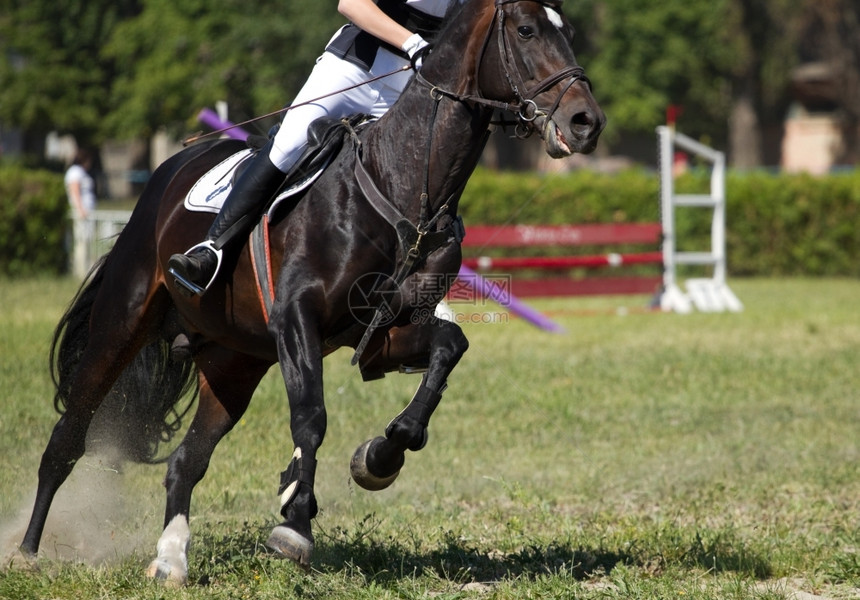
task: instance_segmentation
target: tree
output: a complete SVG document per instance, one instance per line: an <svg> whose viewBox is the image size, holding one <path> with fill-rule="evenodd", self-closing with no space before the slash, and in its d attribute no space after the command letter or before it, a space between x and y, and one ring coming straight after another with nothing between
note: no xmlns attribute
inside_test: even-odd
<svg viewBox="0 0 860 600"><path fill-rule="evenodd" d="M849 164L860 162L860 5L854 0L807 0L807 18L803 39L808 41L802 47L808 59L823 61L829 68L833 83L825 90L817 90L825 95L828 102L839 113L844 144L839 162Z"/></svg>
<svg viewBox="0 0 860 600"><path fill-rule="evenodd" d="M221 100L228 101L234 120L243 120L278 109L288 102L306 77L336 24L343 22L335 10L334 0L319 2L296 0L286 3L279 0L262 0L254 3L254 11L249 13L247 2L236 0L143 0L144 8L138 16L123 23L115 31L103 53L124 67L114 84L111 97L113 108L107 122L111 133L120 137L150 135L155 128L168 127L182 132L198 126L192 121L200 109Z"/></svg>
<svg viewBox="0 0 860 600"><path fill-rule="evenodd" d="M137 0L89 0L85 2L59 2L55 0L7 0L8 9L0 13L0 121L14 125L35 134L44 134L53 130L73 134L81 144L92 144L100 140L102 119L109 109L109 89L116 72L113 64L100 58L100 47L120 21L136 14L139 8Z"/></svg>
<svg viewBox="0 0 860 600"><path fill-rule="evenodd" d="M729 155L733 166L741 168L757 167L764 163L764 151L763 130L765 126L781 123L785 116L789 99L787 94L792 70L799 61L797 46L802 11L799 0L732 0L726 7L726 40L733 51L726 75L731 86L731 106L728 119Z"/></svg>
<svg viewBox="0 0 860 600"><path fill-rule="evenodd" d="M259 0L251 5L245 0L6 0L0 16L0 121L40 137L52 130L74 134L80 143L93 144L107 138L141 138L165 127L180 135L200 127L194 120L200 109L226 99L234 122L277 110L292 99L332 32L344 22L336 10L337 0ZM609 115L608 142L623 132L652 134L671 104L684 107L680 125L686 133L728 147L732 164L747 167L762 164L765 146L762 131L778 126L786 114L791 73L802 57L823 61L833 66L837 86L831 103L840 110L847 143L845 161L860 158L860 4L855 0L667 0L655 4L636 0L581 0L566 2L564 8L579 31L574 47L594 84L595 94ZM264 131L274 119L261 124Z"/></svg>
<svg viewBox="0 0 860 600"><path fill-rule="evenodd" d="M638 0L595 1L589 6L579 5L573 18L587 37L584 44L588 71L595 84L598 97L609 114L610 135L615 130L650 132L664 120L667 107L673 104L683 104L685 117L696 129L714 135L721 129L717 123L726 112L726 97L718 76L727 59L722 39L723 3L719 1L668 0L664 2L644 4ZM581 14L586 9L591 14Z"/></svg>
<svg viewBox="0 0 860 600"><path fill-rule="evenodd" d="M289 101L307 75L334 29L344 22L336 10L336 0L260 0L251 6L242 0L89 0L85 2L59 2L55 0L9 0L11 6L0 14L0 122L18 127L37 137L52 131L73 134L81 144L95 144L107 138L139 138L165 127L181 133L198 126L193 120L201 108L227 99L233 116L247 118L277 109Z"/></svg>
<svg viewBox="0 0 860 600"><path fill-rule="evenodd" d="M665 111L671 104L683 107L681 125L686 132L697 137L707 137L722 145L728 144L730 158L736 166L757 166L763 162L763 125L783 117L791 69L797 62L796 42L799 36L800 0L674 0L645 4L637 0L589 0L569 9L586 32L585 48L587 68L595 83L597 95L609 115L609 137L620 131L648 133L665 120Z"/></svg>

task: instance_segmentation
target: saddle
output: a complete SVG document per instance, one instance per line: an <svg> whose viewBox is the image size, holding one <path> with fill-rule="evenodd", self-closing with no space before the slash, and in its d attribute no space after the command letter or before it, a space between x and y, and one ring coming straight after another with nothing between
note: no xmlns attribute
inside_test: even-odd
<svg viewBox="0 0 860 600"><path fill-rule="evenodd" d="M264 207L270 218L282 201L288 198L297 199L320 175L342 148L347 135L351 135L369 121L365 115L356 115L342 120L326 118L312 123L308 133L309 144L272 199ZM249 159L269 145L277 129L272 129L268 136L250 136L246 141L246 148L227 156L199 178L186 195L184 205L188 211L218 213L238 176L247 168Z"/></svg>
<svg viewBox="0 0 860 600"><path fill-rule="evenodd" d="M308 145L296 163L287 174L283 183L274 198L280 197L280 192L288 189L323 171L342 148L347 137L352 136L373 119L368 115L358 113L345 118L323 117L316 119L309 125L307 133ZM248 136L247 143L252 152L250 158L261 150L276 135L279 125L270 129L267 136L255 135ZM237 166L233 175L234 183L247 167L247 158Z"/></svg>

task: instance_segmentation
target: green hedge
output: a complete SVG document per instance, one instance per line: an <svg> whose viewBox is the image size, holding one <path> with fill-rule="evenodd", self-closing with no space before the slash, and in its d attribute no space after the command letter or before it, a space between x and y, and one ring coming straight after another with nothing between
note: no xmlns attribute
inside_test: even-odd
<svg viewBox="0 0 860 600"><path fill-rule="evenodd" d="M791 275L860 277L860 171L822 177L762 173L731 173L727 181L727 254L730 274L768 276ZM654 222L660 219L659 178L652 172L633 170L611 175L584 171L561 175L502 173L478 170L471 179L460 205L466 224L528 223L533 224ZM699 208L681 208L676 215L677 246L683 250L705 250L709 248L711 211ZM706 193L709 185L709 173L695 173L681 177L676 183L677 191L685 193Z"/></svg>
<svg viewBox="0 0 860 600"><path fill-rule="evenodd" d="M727 254L730 272L739 275L800 275L860 277L860 172L818 177L805 175L789 176L770 176L761 174L731 175L727 182Z"/></svg>
<svg viewBox="0 0 860 600"><path fill-rule="evenodd" d="M759 173L731 173L727 182L727 249L730 274L766 276L796 275L860 277L860 171L821 177ZM610 175L584 171L561 175L502 173L479 169L469 182L460 205L466 224L520 223L541 224L623 222L653 222L659 220L659 179L652 171L632 170ZM67 204L61 174L7 167L0 169L0 274L13 275L63 272L66 267ZM706 250L710 237L710 210L681 208L676 222L680 250ZM680 192L707 192L708 173L683 176L676 185Z"/></svg>
<svg viewBox="0 0 860 600"><path fill-rule="evenodd" d="M66 241L68 205L65 193L62 175L45 171L36 171L15 167L0 167L0 274L14 276L42 274L57 274L65 271L67 263Z"/></svg>

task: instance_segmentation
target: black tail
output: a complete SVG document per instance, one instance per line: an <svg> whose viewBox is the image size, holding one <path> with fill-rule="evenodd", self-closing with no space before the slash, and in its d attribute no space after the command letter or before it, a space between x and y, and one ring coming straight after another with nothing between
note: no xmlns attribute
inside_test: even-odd
<svg viewBox="0 0 860 600"><path fill-rule="evenodd" d="M144 347L120 375L94 417L87 436L88 449L107 446L121 452L122 457L138 462L157 462L159 445L170 441L181 427L181 422L192 406L197 394L197 370L190 356L171 353L171 340L159 339ZM60 413L65 412L73 377L80 365L81 358L89 341L91 310L103 281L108 255L99 260L84 282L55 330L50 355L50 369L55 388L54 407ZM188 400L184 407L178 406L181 399L187 396Z"/></svg>

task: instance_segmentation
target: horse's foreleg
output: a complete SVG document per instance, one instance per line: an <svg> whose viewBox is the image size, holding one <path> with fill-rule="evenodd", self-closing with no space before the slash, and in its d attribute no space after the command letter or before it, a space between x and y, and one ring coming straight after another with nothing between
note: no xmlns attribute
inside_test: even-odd
<svg viewBox="0 0 860 600"><path fill-rule="evenodd" d="M157 555L145 571L149 577L161 580L170 585L180 586L186 584L188 572L187 552L190 540L189 515L193 488L205 476L212 453L219 441L234 427L246 410L254 390L270 365L242 355L233 353L216 346L207 346L196 358L200 371L200 393L196 414L183 441L170 456L165 481L167 497L163 532L157 544Z"/></svg>
<svg viewBox="0 0 860 600"><path fill-rule="evenodd" d="M327 421L323 392L321 339L318 332L296 308L297 303L291 303L291 314L286 318L273 318L272 322L288 323L289 327L276 333L279 360L289 399L291 434L295 449L287 469L281 474L280 493L280 512L285 521L274 528L267 542L268 546L283 556L294 561L304 568L309 568L314 543L311 528L311 519L317 515L317 504L313 490L317 451L321 445L326 431Z"/></svg>
<svg viewBox="0 0 860 600"><path fill-rule="evenodd" d="M370 490L379 490L389 486L396 478L405 460L405 450L418 451L427 443L429 420L441 400L441 396L447 385L447 378L468 347L468 342L458 325L434 318L425 323L394 329L388 332L383 344L373 350L363 363L363 367L369 372L392 369L402 365L427 364L427 370L412 400L400 414L392 420L385 431L385 437L378 437L362 444L356 451L351 462L352 478L361 486Z"/></svg>

